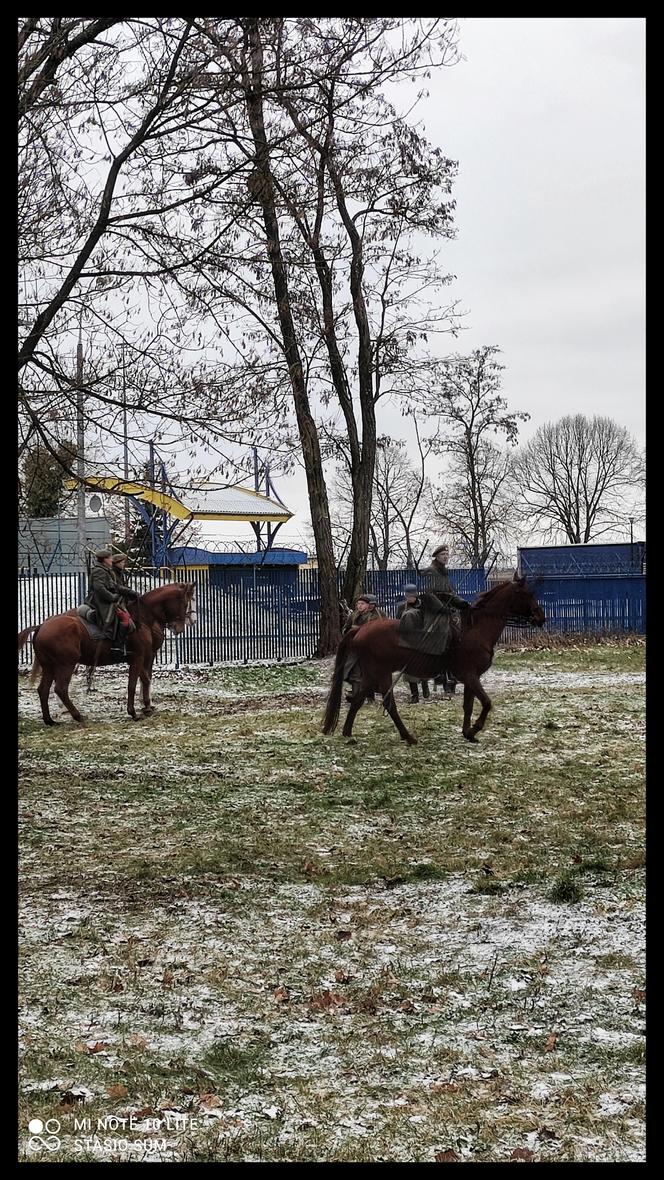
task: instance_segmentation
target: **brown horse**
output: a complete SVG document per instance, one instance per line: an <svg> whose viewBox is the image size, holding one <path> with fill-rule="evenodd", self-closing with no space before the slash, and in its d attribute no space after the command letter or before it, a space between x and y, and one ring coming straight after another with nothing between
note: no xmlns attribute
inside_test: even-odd
<svg viewBox="0 0 664 1180"><path fill-rule="evenodd" d="M35 656L31 677L32 684L41 670L41 678L38 689L44 723L54 725L49 709L49 692L54 681L56 693L76 722L84 720L69 696L69 685L76 666L82 664L93 667L115 662L110 656L110 641L94 641L75 610L64 613L53 616L38 626L25 629L19 636L19 651L32 631ZM150 690L153 660L164 641L164 631L166 627L178 634L195 621L195 583L170 583L150 591L129 605L127 609L136 627L126 640L129 659L129 671L127 709L130 716L136 720L135 691L139 677L142 685L143 714L147 716L154 711L150 697Z"/></svg>
<svg viewBox="0 0 664 1180"><path fill-rule="evenodd" d="M540 627L545 623L545 615L523 578L516 577L480 594L472 607L469 618L462 621L461 633L444 655L433 655L407 649L399 645L399 621L390 619L378 620L353 629L343 637L336 656L331 687L322 729L327 734L333 732L338 722L342 692L344 664L351 653L357 657L362 675L360 689L353 696L342 732L345 737L351 737L355 716L369 693L377 689L382 693L384 705L403 739L410 744L417 742L402 722L396 707L392 683L392 672L403 671L420 679L432 679L446 668L464 685L462 734L470 741L476 741L476 734L483 728L492 704L479 680L492 663L495 645L507 622L529 623ZM479 700L482 707L476 722L472 724L474 698Z"/></svg>

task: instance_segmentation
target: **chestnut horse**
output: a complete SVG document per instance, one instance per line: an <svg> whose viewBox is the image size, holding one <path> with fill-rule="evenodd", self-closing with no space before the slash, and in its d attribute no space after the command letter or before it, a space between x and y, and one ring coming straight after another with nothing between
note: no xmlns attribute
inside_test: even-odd
<svg viewBox="0 0 664 1180"><path fill-rule="evenodd" d="M35 656L31 677L32 684L41 670L41 678L38 690L45 725L55 725L49 710L49 692L54 681L56 693L76 722L84 720L69 696L69 683L77 665L97 666L117 662L109 657L111 642L93 640L76 610L49 617L43 624L25 629L19 636L19 651L32 631ZM136 721L135 692L139 677L142 685L143 715L150 715L154 710L150 697L152 667L155 654L163 644L165 627L181 634L187 624L195 623L195 583L171 583L152 590L129 604L127 610L137 628L126 639L129 663L127 710Z"/></svg>
<svg viewBox="0 0 664 1180"><path fill-rule="evenodd" d="M360 689L353 696L342 732L344 737L350 737L357 712L370 692L377 689L382 693L384 705L404 741L414 745L416 740L403 723L396 708L392 684L392 672L403 671L422 680L433 678L447 669L464 685L462 734L470 741L476 741L476 734L483 728L492 704L479 680L492 663L495 645L507 622L543 626L545 615L523 577L516 577L480 594L474 603L468 619L462 619L462 631L443 655L426 654L399 645L399 620L381 619L350 630L343 638L337 652L330 691L322 729L327 734L333 732L338 722L343 684L344 665L349 654L357 657L362 675ZM476 722L471 724L475 697L482 706Z"/></svg>

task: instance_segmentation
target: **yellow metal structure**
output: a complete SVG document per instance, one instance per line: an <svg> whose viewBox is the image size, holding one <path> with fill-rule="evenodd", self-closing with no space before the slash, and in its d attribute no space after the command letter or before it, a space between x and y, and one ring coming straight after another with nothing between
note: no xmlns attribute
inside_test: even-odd
<svg viewBox="0 0 664 1180"><path fill-rule="evenodd" d="M194 502L191 507L179 499L147 484L113 477L92 475L85 478L86 487L111 494L133 496L167 512L170 516L183 521L197 520L283 523L291 519L292 513L283 505L251 489L240 486L229 488L202 485L186 493ZM67 488L74 488L78 485L74 479L66 480ZM224 497L228 503L228 508L223 508ZM195 504L197 496L202 503Z"/></svg>

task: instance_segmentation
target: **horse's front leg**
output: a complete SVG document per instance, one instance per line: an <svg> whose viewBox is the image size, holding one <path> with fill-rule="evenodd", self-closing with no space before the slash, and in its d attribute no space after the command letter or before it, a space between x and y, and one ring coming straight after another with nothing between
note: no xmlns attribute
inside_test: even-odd
<svg viewBox="0 0 664 1180"><path fill-rule="evenodd" d="M133 659L129 666L128 685L127 712L132 719L137 720L138 718L135 707L135 693L141 667L141 662L140 657Z"/></svg>
<svg viewBox="0 0 664 1180"><path fill-rule="evenodd" d="M152 659L139 671L142 689L143 711L145 715L151 715L154 711L154 707L151 700L151 689Z"/></svg>
<svg viewBox="0 0 664 1180"><path fill-rule="evenodd" d="M410 745L417 744L417 740L408 730L404 724L397 710L393 689L391 676L384 681L380 682L379 687L383 697L383 704L385 709L392 719L400 735L401 739L405 741Z"/></svg>
<svg viewBox="0 0 664 1180"><path fill-rule="evenodd" d="M477 733L482 730L491 707L491 701L478 679L464 685L464 719L462 733L467 740L475 742ZM471 725L473 704L475 696L479 700L482 707L476 722Z"/></svg>
<svg viewBox="0 0 664 1180"><path fill-rule="evenodd" d="M75 664L59 667L56 673L55 680L55 692L76 722L82 722L82 717L78 709L72 702L68 691L71 678L75 669Z"/></svg>

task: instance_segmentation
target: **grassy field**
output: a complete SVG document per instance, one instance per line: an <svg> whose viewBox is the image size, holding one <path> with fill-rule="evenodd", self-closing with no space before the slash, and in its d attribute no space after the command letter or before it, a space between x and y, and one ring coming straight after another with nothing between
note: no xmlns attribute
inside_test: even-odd
<svg viewBox="0 0 664 1180"><path fill-rule="evenodd" d="M397 690L402 711L420 744L408 749L377 705L362 708L352 742L319 733L331 664L156 672L154 718L134 724L124 715L125 675L101 669L92 694L76 676L73 694L88 723L43 727L34 690L20 677L21 949L21 1159L65 1160L270 1161L639 1161L644 1159L643 646L612 643L568 649L500 652L484 681L495 707L476 747L461 738L461 699L409 706L406 687ZM30 1141L30 1119L47 1125Z"/></svg>

